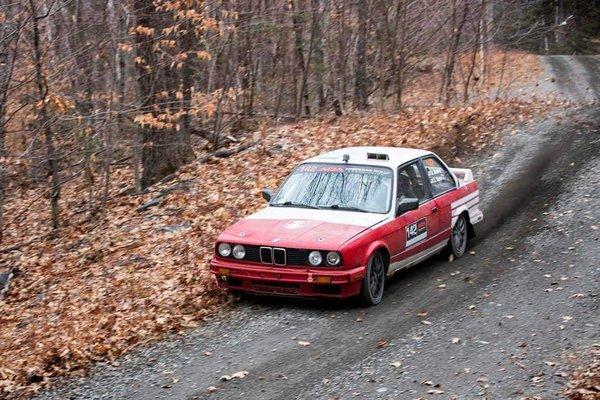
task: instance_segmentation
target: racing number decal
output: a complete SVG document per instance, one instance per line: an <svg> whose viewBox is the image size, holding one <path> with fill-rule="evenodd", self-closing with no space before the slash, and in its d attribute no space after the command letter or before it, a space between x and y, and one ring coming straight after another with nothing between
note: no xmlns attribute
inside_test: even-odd
<svg viewBox="0 0 600 400"><path fill-rule="evenodd" d="M427 237L427 218L423 218L410 224L406 227L406 247L412 246L412 245L417 243L423 240Z"/></svg>

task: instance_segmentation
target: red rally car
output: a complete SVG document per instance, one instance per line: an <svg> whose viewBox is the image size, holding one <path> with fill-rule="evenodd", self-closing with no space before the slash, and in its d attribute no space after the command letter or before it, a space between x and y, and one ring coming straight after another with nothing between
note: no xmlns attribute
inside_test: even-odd
<svg viewBox="0 0 600 400"><path fill-rule="evenodd" d="M277 191L263 189L263 197L269 203L267 207L233 224L218 237L210 267L220 286L234 291L293 296L344 298L359 295L366 305L377 305L382 298L386 277L444 250L459 258L465 253L468 241L474 234L473 225L482 221L483 215L479 208L478 185L469 169L450 168L434 153L417 149L382 147L353 147L329 152L307 160L297 166Z"/></svg>

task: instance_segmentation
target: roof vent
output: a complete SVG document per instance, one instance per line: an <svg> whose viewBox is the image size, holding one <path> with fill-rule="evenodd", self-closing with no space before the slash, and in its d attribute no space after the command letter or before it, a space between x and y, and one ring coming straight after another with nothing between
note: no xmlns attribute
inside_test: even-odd
<svg viewBox="0 0 600 400"><path fill-rule="evenodd" d="M367 159L382 160L389 160L389 156L387 154L377 153L367 153Z"/></svg>

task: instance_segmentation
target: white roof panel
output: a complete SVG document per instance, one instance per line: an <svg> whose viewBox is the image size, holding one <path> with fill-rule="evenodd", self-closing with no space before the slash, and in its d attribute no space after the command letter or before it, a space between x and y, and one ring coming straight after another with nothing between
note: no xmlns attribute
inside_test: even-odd
<svg viewBox="0 0 600 400"><path fill-rule="evenodd" d="M342 148L313 157L303 162L343 163L343 157L346 153L349 157L348 163L357 164L388 166L393 168L412 160L432 153L428 151L418 149L395 147L354 147ZM389 159L383 160L367 158L367 153L383 154L387 155Z"/></svg>

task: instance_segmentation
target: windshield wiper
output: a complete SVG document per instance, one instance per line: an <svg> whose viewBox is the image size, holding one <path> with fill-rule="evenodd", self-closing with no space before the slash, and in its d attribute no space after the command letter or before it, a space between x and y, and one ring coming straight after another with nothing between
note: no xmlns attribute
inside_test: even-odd
<svg viewBox="0 0 600 400"><path fill-rule="evenodd" d="M328 207L329 208L339 210L352 211L369 213L370 211L360 208L351 206L343 206L336 204L334 204Z"/></svg>
<svg viewBox="0 0 600 400"><path fill-rule="evenodd" d="M271 206L293 207L304 208L315 209L319 209L319 207L307 204L300 203L296 203L289 201L287 201L283 203L279 203L271 204Z"/></svg>

